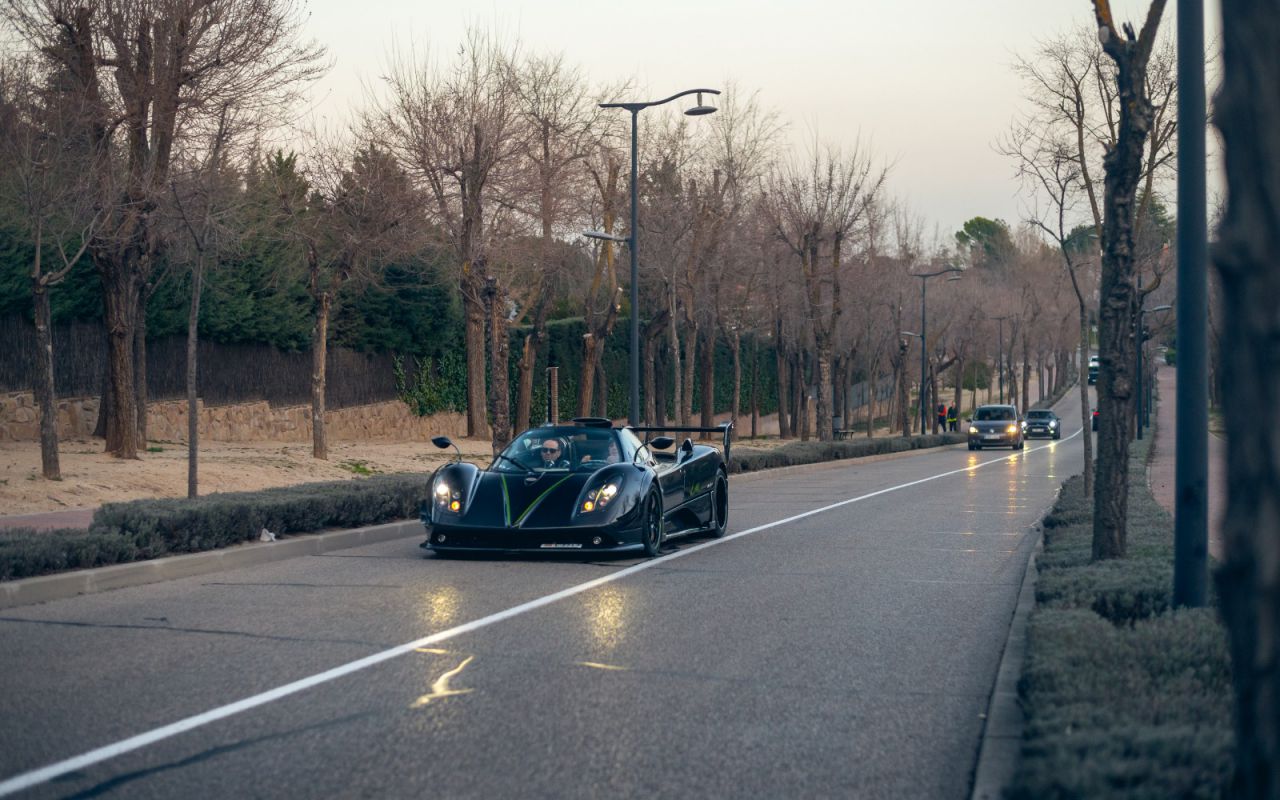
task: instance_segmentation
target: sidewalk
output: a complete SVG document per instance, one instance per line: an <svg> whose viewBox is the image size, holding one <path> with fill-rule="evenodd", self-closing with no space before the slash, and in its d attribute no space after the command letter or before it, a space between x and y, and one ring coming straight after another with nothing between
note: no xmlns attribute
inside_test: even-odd
<svg viewBox="0 0 1280 800"><path fill-rule="evenodd" d="M60 511L18 515L0 516L0 530L22 527L43 530L50 530L64 528L71 528L87 530L97 508L84 508Z"/></svg>
<svg viewBox="0 0 1280 800"><path fill-rule="evenodd" d="M1147 478L1150 489L1157 502L1171 514L1175 514L1176 460L1176 367L1161 364L1157 371L1157 384L1159 397L1154 418L1154 436L1152 454L1148 465ZM1206 433L1208 440L1209 465L1207 494L1209 525L1209 553L1212 558L1221 561L1224 556L1221 522L1226 503L1225 469L1226 459L1226 440L1218 436Z"/></svg>

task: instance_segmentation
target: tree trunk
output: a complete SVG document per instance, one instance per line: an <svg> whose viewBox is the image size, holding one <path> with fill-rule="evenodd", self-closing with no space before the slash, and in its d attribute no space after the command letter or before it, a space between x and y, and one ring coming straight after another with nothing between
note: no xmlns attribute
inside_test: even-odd
<svg viewBox="0 0 1280 800"><path fill-rule="evenodd" d="M777 325L777 335L775 339L775 361L777 392L777 411L780 440L789 438L790 427L787 413L789 392L788 370L789 366L784 351L783 342L781 336L781 324L780 321Z"/></svg>
<svg viewBox="0 0 1280 800"><path fill-rule="evenodd" d="M643 417L646 425L654 425L657 418L657 405L655 397L657 389L656 380L656 355L655 351L658 343L652 336L646 336L644 340L643 363L643 390L644 394Z"/></svg>
<svg viewBox="0 0 1280 800"><path fill-rule="evenodd" d="M590 332L583 337L583 352L581 368L578 381L578 396L576 408L576 416L583 417L590 415L595 389L595 378L596 362L600 344Z"/></svg>
<svg viewBox="0 0 1280 800"><path fill-rule="evenodd" d="M1029 394L1030 376L1030 365L1029 346L1024 333L1023 344L1022 377L1022 398L1021 411L1025 414L1026 410L1030 408Z"/></svg>
<svg viewBox="0 0 1280 800"><path fill-rule="evenodd" d="M1098 459L1095 484L1092 553L1094 561L1126 555L1129 446L1133 425L1129 411L1134 399L1135 340L1134 334L1137 305L1135 286L1135 223L1137 186L1141 177L1144 144L1152 124L1155 109L1146 94L1147 48L1111 41L1103 47L1116 63L1119 115L1119 127L1116 143L1104 156L1105 194L1099 317L1099 375L1097 386L1099 416Z"/></svg>
<svg viewBox="0 0 1280 800"><path fill-rule="evenodd" d="M696 321L690 320L687 325L684 343L684 355L682 384L684 388L683 395L683 403L680 410L680 426L692 426L692 421L694 390L694 380L696 364L698 329Z"/></svg>
<svg viewBox="0 0 1280 800"><path fill-rule="evenodd" d="M327 337L332 298L329 293L323 292L318 299L315 323L313 327L311 348L313 358L311 387L313 458L327 460L328 456L325 425L326 399Z"/></svg>
<svg viewBox="0 0 1280 800"><path fill-rule="evenodd" d="M828 346L818 350L817 361L818 385L816 403L816 435L819 441L833 441L833 433L831 405L832 389L832 367L830 350Z"/></svg>
<svg viewBox="0 0 1280 800"><path fill-rule="evenodd" d="M147 374L147 292L140 297L136 317L134 337L134 365L138 447L141 452L147 449L147 417L148 397Z"/></svg>
<svg viewBox="0 0 1280 800"><path fill-rule="evenodd" d="M1247 0L1226 0L1222 7L1223 79L1213 113L1224 140L1228 203L1213 256L1221 277L1223 315L1219 355L1224 391L1223 406L1227 432L1227 504L1222 526L1225 540L1225 561L1214 577L1222 598L1222 613L1230 634L1235 703L1235 776L1229 795L1247 800L1280 797L1280 619L1280 443L1272 426L1260 431L1259 421L1273 420L1280 405L1280 371L1275 364L1280 327L1275 304L1280 291L1280 175L1276 169L1276 133L1280 128L1280 54L1274 44L1280 40L1280 22L1274 4Z"/></svg>
<svg viewBox="0 0 1280 800"><path fill-rule="evenodd" d="M99 404L95 426L92 436L105 439L107 428L107 421L113 413L114 399L111 388L111 376L109 368L102 371L102 379L99 397ZM106 341L106 351L110 353L110 335L108 334Z"/></svg>
<svg viewBox="0 0 1280 800"><path fill-rule="evenodd" d="M867 373L870 388L867 400L867 414L866 437L871 439L874 435L874 429L877 410L877 403L879 392L879 378L878 371L880 358L878 352L873 357Z"/></svg>
<svg viewBox="0 0 1280 800"><path fill-rule="evenodd" d="M120 458L136 459L138 455L137 409L134 376L134 316L138 308L139 288L132 275L126 269L113 269L104 276L104 299L106 322L108 333L108 371L110 384L111 404L108 410L106 436L106 452Z"/></svg>
<svg viewBox="0 0 1280 800"><path fill-rule="evenodd" d="M203 258L197 257L192 276L192 293L189 312L187 342L186 382L188 429L188 467L187 494L188 498L196 498L198 494L198 386L197 382L198 374L197 364L198 354L198 321L202 290Z"/></svg>
<svg viewBox="0 0 1280 800"><path fill-rule="evenodd" d="M1087 309L1082 303L1080 310L1081 340L1079 346L1079 370L1077 376L1079 386L1081 405L1084 491L1085 496L1091 496L1094 483L1092 419L1088 390L1087 374L1090 349Z"/></svg>
<svg viewBox="0 0 1280 800"><path fill-rule="evenodd" d="M730 418L733 427L731 436L735 441L738 437L739 416L741 408L741 381L742 377L741 356L741 341L740 332L735 329L731 340L732 382L733 386L732 391Z"/></svg>
<svg viewBox="0 0 1280 800"><path fill-rule="evenodd" d="M700 366L702 372L700 391L700 427L713 427L715 423L715 336L713 327L708 326L701 338L702 356ZM706 434L703 438L709 438L710 434Z"/></svg>
<svg viewBox="0 0 1280 800"><path fill-rule="evenodd" d="M467 367L467 437L485 439L490 438L490 430L486 414L487 400L485 369L485 317L483 304L478 296L480 292L471 285L471 281L464 275L462 289L465 332L465 343Z"/></svg>
<svg viewBox="0 0 1280 800"><path fill-rule="evenodd" d="M602 358L597 360L596 373L595 416L602 418L610 418L608 407L608 388L609 384L607 371Z"/></svg>
<svg viewBox="0 0 1280 800"><path fill-rule="evenodd" d="M751 406L751 438L756 439L759 435L759 338L757 334L753 336L752 349L752 378L750 402Z"/></svg>
<svg viewBox="0 0 1280 800"><path fill-rule="evenodd" d="M652 341L652 348L655 352L654 362L654 415L651 419L654 425L661 427L666 424L666 418L668 398L667 381L671 373L668 363L669 359L661 344L661 337L655 337Z"/></svg>
<svg viewBox="0 0 1280 800"><path fill-rule="evenodd" d="M516 413L514 426L516 431L526 431L530 426L534 374L538 351L543 335L535 323L534 329L524 337L520 359L518 365L518 379Z"/></svg>
<svg viewBox="0 0 1280 800"><path fill-rule="evenodd" d="M49 480L61 480L58 447L57 414L49 291L42 278L33 278L34 313L39 371L39 377L35 387L35 400L39 410L42 475ZM37 236L37 260L40 244ZM35 271L39 273L38 265Z"/></svg>
<svg viewBox="0 0 1280 800"><path fill-rule="evenodd" d="M791 360L791 439L809 440L809 436L804 434L809 425L809 407L805 400L804 366L800 364L804 353L792 353Z"/></svg>
<svg viewBox="0 0 1280 800"><path fill-rule="evenodd" d="M510 442L512 435L510 424L509 357L509 334L507 324L505 294L495 278L490 277L486 285L486 304L488 308L488 323L490 370L490 416L492 420L491 437L492 450L495 456Z"/></svg>
<svg viewBox="0 0 1280 800"><path fill-rule="evenodd" d="M669 341L669 348L668 352L672 366L670 373L672 380L672 393L673 401L672 410L673 418L679 422L684 404L684 393L686 389L682 382L683 377L680 352L680 342L678 328L676 298L674 285L672 285L669 295L669 321L668 325ZM691 387L687 387L688 391L692 391Z"/></svg>

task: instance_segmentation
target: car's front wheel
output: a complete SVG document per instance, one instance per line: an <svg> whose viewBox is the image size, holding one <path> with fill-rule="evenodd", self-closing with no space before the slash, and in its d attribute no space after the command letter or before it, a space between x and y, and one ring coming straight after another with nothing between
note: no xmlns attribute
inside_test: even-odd
<svg viewBox="0 0 1280 800"><path fill-rule="evenodd" d="M725 535L727 528L728 500L728 492L727 479L723 473L718 472L713 487L711 502L712 516L711 520L710 533L713 538L720 538Z"/></svg>
<svg viewBox="0 0 1280 800"><path fill-rule="evenodd" d="M645 502L641 534L641 541L645 555L651 557L658 556L663 538L662 511L660 501L656 493L651 493Z"/></svg>

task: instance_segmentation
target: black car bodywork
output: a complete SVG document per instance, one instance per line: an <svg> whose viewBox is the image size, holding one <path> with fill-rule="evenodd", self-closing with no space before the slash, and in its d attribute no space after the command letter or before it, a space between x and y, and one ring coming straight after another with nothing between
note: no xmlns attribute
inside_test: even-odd
<svg viewBox="0 0 1280 800"><path fill-rule="evenodd" d="M985 405L977 407L969 424L968 445L969 450L980 450L985 447L998 446L1009 446L1015 449L1023 449L1024 445L1023 433L1016 406L1010 405Z"/></svg>
<svg viewBox="0 0 1280 800"><path fill-rule="evenodd" d="M1022 423L1023 433L1026 438L1045 437L1051 438L1056 440L1061 438L1062 421L1051 409L1033 409L1028 411Z"/></svg>
<svg viewBox="0 0 1280 800"><path fill-rule="evenodd" d="M441 553L475 551L535 552L640 550L656 556L664 539L694 533L724 534L728 510L727 455L729 451L730 425L713 428L614 428L608 419L583 418L566 425L545 425L522 433L486 468L457 460L438 469L430 479L430 495L419 513L429 535L423 547ZM721 433L723 450L687 439L678 447L670 436L649 437L650 433ZM539 452L551 442L559 445L559 461L545 462ZM436 445L446 447L452 444L440 436Z"/></svg>

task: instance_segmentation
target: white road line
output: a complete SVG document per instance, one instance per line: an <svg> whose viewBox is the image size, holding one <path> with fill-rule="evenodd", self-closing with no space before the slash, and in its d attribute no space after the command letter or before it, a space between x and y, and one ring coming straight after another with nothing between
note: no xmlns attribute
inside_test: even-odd
<svg viewBox="0 0 1280 800"><path fill-rule="evenodd" d="M365 669L414 651L524 614L693 553L762 531L885 494L942 478L979 469L1030 454L1054 446L1049 444L988 461L941 473L848 499L673 552L451 628L365 657L267 691L172 723L5 780L0 783L0 797L4 797L99 763ZM1078 431L1060 442L1068 441L1079 435Z"/></svg>

